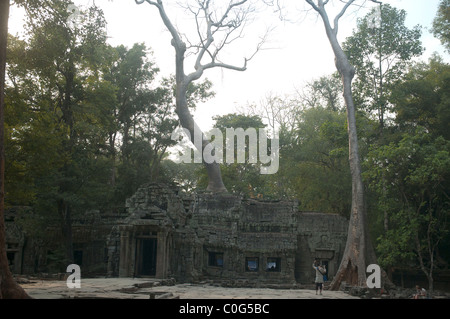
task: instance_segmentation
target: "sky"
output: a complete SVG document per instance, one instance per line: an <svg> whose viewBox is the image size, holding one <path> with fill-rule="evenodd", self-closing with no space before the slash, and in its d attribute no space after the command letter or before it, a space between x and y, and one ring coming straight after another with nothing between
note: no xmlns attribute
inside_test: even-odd
<svg viewBox="0 0 450 319"><path fill-rule="evenodd" d="M207 78L213 83L213 90L217 95L204 103L198 104L194 117L200 127L204 130L209 130L213 124L212 117L235 112L239 108L251 103L259 103L268 93L282 96L292 94L303 87L306 83L335 71L334 57L321 21L313 11L289 10L290 22L282 22L269 9L257 16L245 30L240 41L235 43L229 49L226 61L241 66L245 58L252 54L260 39L268 28L273 28L264 46L247 65L247 69L243 72L220 69L212 69L205 72L202 79ZM110 44L130 47L135 43L145 43L153 53L150 58L160 69L160 76L168 76L175 73L174 50L170 43L171 38L160 17L157 9L147 3L137 5L134 0L95 0L96 5L103 9L107 23L108 39ZM422 26L422 43L426 50L421 59L426 60L436 50L448 61L450 60L439 41L430 34L429 30L438 8L439 0L385 0L384 2L407 12L406 25L410 28L418 24ZM165 0L166 7L172 21L183 34L193 30L194 22L185 10L180 10L176 0ZM357 10L350 10L340 21L338 38L341 42L353 32L358 17L363 17L375 4L368 2L367 7ZM12 34L19 34L23 28L23 14L19 8L11 7L9 29ZM82 8L93 4L94 0L74 0L76 6ZM192 70L193 60L186 59L186 73ZM300 9L308 8L304 1L297 1L296 6ZM341 2L335 1L337 9Z"/></svg>

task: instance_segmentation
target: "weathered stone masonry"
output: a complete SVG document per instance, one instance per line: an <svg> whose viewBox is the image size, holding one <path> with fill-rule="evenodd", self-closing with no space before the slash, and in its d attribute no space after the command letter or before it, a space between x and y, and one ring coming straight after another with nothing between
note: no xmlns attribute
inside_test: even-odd
<svg viewBox="0 0 450 319"><path fill-rule="evenodd" d="M345 246L348 223L342 216L313 212L300 212L296 201L270 201L245 199L229 194L214 195L205 193L187 195L180 193L177 188L159 184L148 184L141 187L126 203L126 212L120 216L108 216L98 213L91 213L91 222L74 225L74 248L82 258L81 271L120 277L149 276L159 278L174 278L180 282L192 282L206 280L241 282L248 284L308 284L313 282L314 276L311 264L316 257L328 265L328 274L331 279L336 272ZM45 267L45 253L49 247L40 248L42 262L38 263L30 257L30 246L36 252L36 244L23 245L24 240L14 228L14 235L7 239L20 255L14 255L15 273L29 273ZM34 268L24 264L34 263ZM13 227L10 221L7 227Z"/></svg>
<svg viewBox="0 0 450 319"><path fill-rule="evenodd" d="M239 197L228 194L215 195L207 194L196 194L189 198L182 198L175 190L154 184L144 186L131 198L126 202L129 215L119 227L116 238L120 233L120 257L119 276L133 276L148 275L142 268L147 265L142 256L147 253L154 264L151 274L160 278L175 277L178 281L219 280L245 280L249 282L282 283L310 283L313 279L311 264L316 257L328 264L329 274L331 278L336 271L344 248L347 232L347 221L338 215L310 212L299 212L297 201L267 201L248 199L244 200ZM142 250L145 240L153 241L156 249L150 248L146 251ZM113 276L114 259L110 257L109 272Z"/></svg>

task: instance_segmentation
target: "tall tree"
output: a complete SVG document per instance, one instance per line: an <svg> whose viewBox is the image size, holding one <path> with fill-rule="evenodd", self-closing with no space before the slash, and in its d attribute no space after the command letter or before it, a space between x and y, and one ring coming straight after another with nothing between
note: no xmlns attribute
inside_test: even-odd
<svg viewBox="0 0 450 319"><path fill-rule="evenodd" d="M325 6L329 4L329 0L305 0L320 16L323 22L326 34L334 53L336 67L341 77L343 85L343 95L347 112L347 124L349 147L349 159L352 182L352 199L348 233L346 245L339 269L331 284L331 289L335 290L339 289L341 281L344 281L351 285L366 286L366 267L370 264L376 263L376 258L374 248L368 232L367 214L365 204L364 186L362 177L357 130L356 124L355 107L352 91L352 81L355 75L355 70L341 46L337 38L340 18L345 14L347 10L356 0L343 1L344 4L339 12L335 17L332 25Z"/></svg>
<svg viewBox="0 0 450 319"><path fill-rule="evenodd" d="M8 299L13 298L29 298L28 294L15 282L10 271L6 254L6 237L4 213L5 191L4 179L5 167L4 122L4 110L5 106L4 101L6 61L6 55L8 32L8 26L10 2L9 0L0 0L0 298Z"/></svg>
<svg viewBox="0 0 450 319"><path fill-rule="evenodd" d="M450 214L449 188L450 166L450 142L441 136L436 137L428 133L426 129L420 126L416 126L405 133L400 141L375 148L369 153L366 173L370 187L378 196L378 205L390 209L392 225L390 229L378 238L378 247L381 264L385 267L398 266L407 263L415 262L428 279L430 293L434 288L434 270L439 266L439 248L444 241L449 239L448 219Z"/></svg>
<svg viewBox="0 0 450 319"><path fill-rule="evenodd" d="M211 0L196 0L196 6L188 6L186 10L193 14L195 20L198 37L197 42L189 47L170 19L162 0L153 1L147 0L135 0L137 4L148 3L158 9L161 19L173 38L171 43L175 50L176 110L181 126L189 131L191 140L202 154L205 147L210 143L196 123L188 108L187 93L191 83L201 78L206 70L214 68L222 68L240 71L246 70L247 62L255 55L245 59L243 66L237 66L221 62L220 56L224 48L238 38L235 34L241 33L252 10L247 0L237 1L231 1L223 7ZM209 180L207 190L214 193L225 192L226 188L223 182L220 169L220 165L216 162L208 163L204 162L208 175ZM185 73L185 59L188 49L194 49L190 53L195 55L194 71L188 74ZM201 138L201 145L195 145L194 140L196 134ZM260 49L262 43L258 43L256 51ZM188 43L195 43L191 39Z"/></svg>
<svg viewBox="0 0 450 319"><path fill-rule="evenodd" d="M387 4L381 4L375 7L362 19L358 19L357 28L353 33L343 44L343 48L356 71L356 78L354 82L354 96L359 109L365 111L379 121L378 138L376 143L383 144L385 136L384 132L387 120L387 116L392 110L392 104L389 100L389 96L394 83L403 75L411 59L420 55L423 51L420 40L421 32L419 25L409 30L405 25L406 12L395 8ZM389 215L387 210L384 210L384 227L386 231L389 227Z"/></svg>
<svg viewBox="0 0 450 319"><path fill-rule="evenodd" d="M9 99L12 105L19 106L24 111L17 123L10 121L13 137L10 141L11 150L20 150L18 158L9 157L10 162L17 163L22 162L28 170L27 178L35 183L35 190L39 190L34 205L38 202L45 206L44 210L53 212L59 219L53 216L54 220L59 220L68 264L73 260L71 226L73 213L86 209L87 202L94 200L85 190L87 185L98 187L101 179L100 174L92 174L102 171L105 167L99 148L103 137L98 128L101 118L99 109L105 106L99 100L111 101L112 90L107 90L99 81L100 65L104 63L106 48L105 22L101 11L95 6L84 12L77 24L70 25L67 9L68 1L54 0L40 10L32 10L27 2L27 25L28 37L26 42L14 40L11 45L9 64L9 79L12 86L8 92L12 94ZM45 146L51 146L45 150L38 148ZM52 154L46 158L44 153ZM18 110L10 109L13 114ZM17 145L20 140L23 144Z"/></svg>
<svg viewBox="0 0 450 319"><path fill-rule="evenodd" d="M72 220L75 207L79 201L77 191L85 176L84 165L77 160L92 144L92 137L84 124L88 119L91 105L85 105L85 89L82 83L85 78L96 71L104 53L102 49L106 44L106 23L100 8L92 7L81 13L78 23L71 23L66 1L54 1L51 14L40 15L31 13L29 21L31 36L29 54L31 62L31 72L36 78L40 85L47 93L39 108L49 107L56 111L55 115L59 116L60 130L66 133L62 136L61 145L65 160L56 177L58 181L58 191L55 195L58 215L61 217L62 233L65 243L67 263L73 263L72 226Z"/></svg>
<svg viewBox="0 0 450 319"><path fill-rule="evenodd" d="M450 65L444 62L440 56L435 55L430 58L429 63L421 62L417 63L411 66L407 74L395 84L392 90L390 98L394 104L393 110L396 115L395 121L402 131L418 126L425 127L432 136L436 137L443 136L445 139L450 140L450 133L448 129L448 124L450 120Z"/></svg>
<svg viewBox="0 0 450 319"><path fill-rule="evenodd" d="M351 183L348 162L348 137L346 127L346 116L344 112L337 112L318 106L314 108L306 109L298 114L298 122L295 128L296 139L288 150L282 149L282 157L284 161L284 166L290 167L288 176L291 186L295 191L296 196L299 200L301 209L337 213L348 217L351 201Z"/></svg>
<svg viewBox="0 0 450 319"><path fill-rule="evenodd" d="M423 51L420 40L421 32L419 25L411 29L405 26L406 11L397 9L387 4L380 5L380 7L375 7L363 18L358 20L357 28L351 36L347 38L343 44L343 48L356 71L356 77L354 83L354 94L359 108L364 110L373 115L378 119L380 130L380 140L382 137L382 133L386 120L386 114L392 110L388 101L389 94L393 84L403 75L408 65L413 58L421 55ZM378 15L376 23L372 20Z"/></svg>
<svg viewBox="0 0 450 319"><path fill-rule="evenodd" d="M104 65L102 71L104 80L114 88L115 99L105 107L105 116L109 121L106 143L111 164L111 172L110 183L115 192L111 201L115 204L122 202L135 191L138 186L148 179L148 175L144 172L136 172L137 165L147 166L148 160L137 162L135 158L138 152L144 158L150 150L150 144L140 141L138 137L138 131L141 126L142 118L148 114L149 117L153 116L157 106L158 95L153 87L155 77L159 70L149 58L148 49L145 45L136 43L130 48L121 45L112 49L114 56L111 64ZM121 175L117 183L117 175Z"/></svg>

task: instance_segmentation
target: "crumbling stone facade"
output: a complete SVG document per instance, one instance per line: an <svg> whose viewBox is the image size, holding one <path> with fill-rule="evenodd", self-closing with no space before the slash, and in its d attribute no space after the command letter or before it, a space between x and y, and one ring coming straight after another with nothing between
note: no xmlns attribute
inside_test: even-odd
<svg viewBox="0 0 450 319"><path fill-rule="evenodd" d="M147 276L159 278L174 278L179 282L193 282L207 280L226 282L240 282L249 285L274 284L309 284L315 279L311 265L315 257L327 264L329 279L336 273L345 245L348 221L341 216L314 212L300 212L296 201L272 201L245 199L229 194L212 195L207 193L183 194L175 187L152 183L143 186L127 201L124 213L117 215L108 215L94 211L87 215L87 220L73 224L74 249L83 273L91 273L101 275L126 277ZM14 256L15 273L28 273L45 270L45 253L50 247L38 249L28 241L25 246L19 230L15 229L7 239L19 254ZM39 257L30 258L31 248L42 253ZM10 220L7 227L14 229ZM25 266L33 263L33 267Z"/></svg>
<svg viewBox="0 0 450 319"><path fill-rule="evenodd" d="M323 213L307 212L299 212L297 201L267 201L241 198L230 194L195 194L189 197L178 194L176 190L156 184L151 184L141 187L136 194L127 201L128 216L118 228L116 232L116 242L120 242L119 252L111 249L108 267L110 275L129 276L151 275L161 278L173 277L180 281L219 280L239 280L251 283L310 283L313 277L311 264L315 258L319 258L328 265L329 276L332 277L337 270L345 245L348 223L343 217ZM117 255L120 255L118 268L115 264ZM151 268L150 274L143 271ZM119 269L117 274L112 269Z"/></svg>

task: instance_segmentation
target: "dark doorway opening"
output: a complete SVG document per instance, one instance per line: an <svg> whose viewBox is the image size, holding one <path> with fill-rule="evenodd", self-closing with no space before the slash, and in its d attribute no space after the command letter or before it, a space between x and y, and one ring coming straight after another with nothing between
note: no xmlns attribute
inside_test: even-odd
<svg viewBox="0 0 450 319"><path fill-rule="evenodd" d="M84 265L82 264L83 260L83 251L79 250L75 250L74 253L74 263L80 266Z"/></svg>
<svg viewBox="0 0 450 319"><path fill-rule="evenodd" d="M14 272L16 270L14 269L15 263L15 252L7 252L7 258L9 267L10 265L10 270Z"/></svg>
<svg viewBox="0 0 450 319"><path fill-rule="evenodd" d="M136 274L138 276L155 276L156 274L157 247L157 238L147 238L145 239L137 239L136 256L136 267L137 265Z"/></svg>

